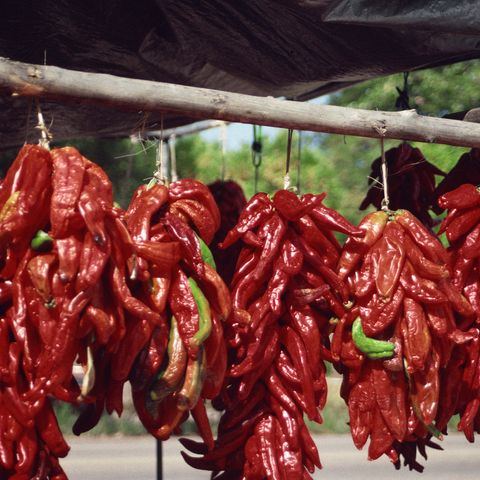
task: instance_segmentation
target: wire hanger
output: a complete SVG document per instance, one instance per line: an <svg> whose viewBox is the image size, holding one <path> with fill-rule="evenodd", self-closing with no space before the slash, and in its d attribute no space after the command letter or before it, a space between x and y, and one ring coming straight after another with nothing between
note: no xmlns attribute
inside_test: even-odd
<svg viewBox="0 0 480 480"><path fill-rule="evenodd" d="M398 94L395 104L396 109L400 111L401 110L410 110L411 108L409 102L409 87L408 82L409 72L404 72L403 75L404 80L403 89L396 87Z"/></svg>
<svg viewBox="0 0 480 480"><path fill-rule="evenodd" d="M170 176L172 183L178 180L177 166L176 157L176 135L174 132L169 138L167 144L169 148L169 154L170 172Z"/></svg>
<svg viewBox="0 0 480 480"><path fill-rule="evenodd" d="M262 162L262 126L253 125L253 141L251 146L252 154L252 163L254 167L254 193L258 193L258 188L259 168Z"/></svg>
<svg viewBox="0 0 480 480"><path fill-rule="evenodd" d="M284 179L284 189L287 190L290 188L290 173L289 175L290 165L291 151L292 143L293 129L288 129L287 144L287 150L286 163Z"/></svg>
<svg viewBox="0 0 480 480"><path fill-rule="evenodd" d="M39 145L44 148L50 151L50 142L53 138L49 130L46 126L42 112L40 107L40 103L38 99L36 99L36 104L38 124L34 128L40 131L41 136L39 140Z"/></svg>
<svg viewBox="0 0 480 480"><path fill-rule="evenodd" d="M296 186L297 194L300 195L301 191L301 183L300 185L301 179L301 166L302 144L302 132L300 129L298 132L298 139L297 160L297 179Z"/></svg>

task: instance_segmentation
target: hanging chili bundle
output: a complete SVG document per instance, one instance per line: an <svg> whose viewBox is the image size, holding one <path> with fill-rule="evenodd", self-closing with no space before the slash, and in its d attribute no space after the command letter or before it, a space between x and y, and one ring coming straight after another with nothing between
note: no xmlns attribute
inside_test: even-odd
<svg viewBox="0 0 480 480"><path fill-rule="evenodd" d="M447 215L440 226L439 233L445 233L450 244L449 251L454 285L468 300L473 309L473 316L464 316L457 315L457 320L461 325L463 330L469 329L476 332L476 337L470 342L457 346L452 354L452 361L446 366L443 381L446 391L446 395L450 400L449 404L450 414L460 414L458 429L464 432L465 436L470 442L474 442L474 433L480 433L480 415L479 411L480 399L480 340L479 336L480 308L480 245L479 241L480 229L480 192L475 185L468 183L459 186L455 189L440 196L438 200L439 208L447 210ZM450 173L444 181L449 182ZM474 155L473 151L466 155Z"/></svg>
<svg viewBox="0 0 480 480"><path fill-rule="evenodd" d="M246 199L242 189L235 181L223 181L219 180L209 185L210 190L220 211L221 219L220 226L213 239L210 245L211 250L214 257L218 272L227 285L230 283L234 273L236 264L241 247L241 243L235 243L229 247L221 250L218 246L225 238L228 232L235 226L246 203Z"/></svg>
<svg viewBox="0 0 480 480"><path fill-rule="evenodd" d="M209 444L214 443L205 408L205 400L217 396L223 383L226 366L226 347L224 342L222 322L229 317L231 309L229 291L214 268L213 257L206 244L211 242L220 223L220 214L212 196L206 186L193 180L180 180L167 187L157 184L138 188L125 214L126 225L132 239L132 248L135 255L126 260L130 281L137 297L157 314L156 322L145 328L143 317L127 318L127 334L114 359L114 382L130 380L135 408L140 419L148 431L158 439L167 439L188 416L190 411L204 440ZM125 366L126 358L130 359L131 370Z"/></svg>
<svg viewBox="0 0 480 480"><path fill-rule="evenodd" d="M69 450L59 430L49 397L80 405L82 411L73 428L74 433L79 434L95 427L104 411L123 413L123 385L130 380L136 409L147 429L158 438L166 438L191 411L206 442L212 437L203 401L219 394L226 367L226 352L221 321L229 317L230 293L210 263L212 257L205 242L211 242L220 221L219 212L207 187L190 179L175 182L169 188L159 185L139 187L127 212L113 206L112 187L106 173L71 147L51 150L27 145L20 152L0 188L0 220L2 227L0 290L0 337L3 343L1 404L0 465L2 476L15 473L20 478L66 478L57 459ZM72 367L76 361L85 367L82 386L73 378Z"/></svg>
<svg viewBox="0 0 480 480"><path fill-rule="evenodd" d="M342 316L344 310L343 301L348 301L348 288L334 271L340 248L332 230L352 235L364 235L363 231L355 228L336 212L323 205L324 194L299 196L282 189L271 199L264 193L257 194L248 202L236 225L227 235L221 247L227 248L241 239L242 248L231 284L233 311L226 333L229 345L229 364L226 383L214 405L223 412L218 429L218 437L212 450L207 444L183 439L183 445L192 452L204 456L195 457L182 453L186 461L193 467L213 471L213 478L248 478L295 479L310 478L316 467L321 468L318 452L303 420L304 415L316 422L322 422L320 411L325 403L327 390L324 361L329 359L329 318L331 310Z"/></svg>
<svg viewBox="0 0 480 480"><path fill-rule="evenodd" d="M344 378L341 393L348 406L352 438L357 448L362 448L370 437L368 457L371 461L386 453L398 469L401 455L409 468L421 471L423 467L416 460L417 450L425 455L425 446L437 447L430 439L432 435L440 437L445 425L443 421L451 406L440 400L445 397L440 378L451 359L454 346L476 338L475 331L463 332L457 327L454 312L470 317L473 311L469 303L451 283L447 253L439 241L407 210L394 212L377 211L367 215L358 227L366 233L363 238L349 238L346 242L339 261L337 271L340 279L348 281L353 295L353 306L338 322L332 340L332 356Z"/></svg>
<svg viewBox="0 0 480 480"><path fill-rule="evenodd" d="M425 158L418 148L412 148L409 144L404 142L397 147L388 150L385 154L388 173L389 206L392 210L405 209L411 212L426 225L431 227L434 223L429 211L434 202L433 197L435 186L435 175L445 176L445 173L429 162ZM370 187L360 206L360 210L364 210L371 204L378 209L382 208L383 192L381 185L382 179L381 166L382 160L380 156L372 164L368 183Z"/></svg>
<svg viewBox="0 0 480 480"><path fill-rule="evenodd" d="M32 401L24 398L37 378L37 362L41 354L38 340L41 322L38 316L31 322L26 311L30 307L25 296L26 269L34 254L30 247L30 240L37 230L48 224L49 206L52 190L50 180L52 173L52 159L47 149L34 145L25 145L18 154L0 187L0 224L1 238L0 253L1 257L0 292L1 383L0 396L0 477L5 478L27 479L32 478L66 478L57 459L66 455L69 449L61 433L49 399L44 395Z"/></svg>

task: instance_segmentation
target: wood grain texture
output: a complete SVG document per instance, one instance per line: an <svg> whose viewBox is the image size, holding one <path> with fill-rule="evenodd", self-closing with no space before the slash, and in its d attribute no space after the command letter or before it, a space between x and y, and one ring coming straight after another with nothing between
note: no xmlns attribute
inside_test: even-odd
<svg viewBox="0 0 480 480"><path fill-rule="evenodd" d="M73 71L51 66L25 64L0 58L0 93L4 95L15 95L27 97L39 97L66 103L87 103L120 110L180 113L195 118L212 119L310 131L377 138L381 137L393 139L427 142L469 147L480 147L480 125L475 123L419 115L413 110L397 112L373 111L327 105L320 105L199 88L120 77L104 74Z"/></svg>

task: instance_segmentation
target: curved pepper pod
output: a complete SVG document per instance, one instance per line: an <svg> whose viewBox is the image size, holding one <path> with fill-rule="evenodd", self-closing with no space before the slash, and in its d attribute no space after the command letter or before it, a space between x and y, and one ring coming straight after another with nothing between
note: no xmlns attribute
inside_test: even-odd
<svg viewBox="0 0 480 480"><path fill-rule="evenodd" d="M438 205L443 209L465 209L474 207L480 205L480 192L477 186L466 183L442 195L438 199Z"/></svg>

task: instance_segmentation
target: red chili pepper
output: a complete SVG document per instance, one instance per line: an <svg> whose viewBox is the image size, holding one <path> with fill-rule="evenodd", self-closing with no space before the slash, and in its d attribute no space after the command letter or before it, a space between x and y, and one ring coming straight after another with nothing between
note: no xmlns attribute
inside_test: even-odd
<svg viewBox="0 0 480 480"><path fill-rule="evenodd" d="M321 470L322 466L316 445L311 436L307 428L303 422L302 422L300 426L300 431L303 451L308 459L318 468Z"/></svg>
<svg viewBox="0 0 480 480"><path fill-rule="evenodd" d="M58 422L53 409L49 400L46 400L42 410L36 417L35 424L40 437L52 453L58 457L65 457L70 449L63 436L59 427Z"/></svg>
<svg viewBox="0 0 480 480"><path fill-rule="evenodd" d="M426 304L422 307L426 310L425 311L428 324L433 333L438 336L443 336L447 334L448 326L445 309L446 307L443 305L430 304Z"/></svg>
<svg viewBox="0 0 480 480"><path fill-rule="evenodd" d="M469 278L471 273L474 268L475 264L475 259L467 259L462 255L458 252L457 254L453 253L451 263L453 272L452 281L453 285L458 289L461 289L467 282L467 278Z"/></svg>
<svg viewBox="0 0 480 480"><path fill-rule="evenodd" d="M160 315L147 307L144 303L133 296L125 281L125 277L124 272L117 267L111 268L110 279L112 287L112 291L119 304L127 311L138 318L148 320L150 323L155 324L160 322Z"/></svg>
<svg viewBox="0 0 480 480"><path fill-rule="evenodd" d="M427 229L423 226L419 220L414 217L411 213L406 210L398 210L395 217L395 221L399 223L411 237L422 251L426 257L433 261L439 261L443 263L448 263L448 254L438 239L429 233Z"/></svg>
<svg viewBox="0 0 480 480"><path fill-rule="evenodd" d="M59 239L55 239L55 247L57 251L59 265L58 269L62 282L66 283L72 281L75 277L78 271L80 262L80 258L82 250L82 240L76 235L72 235Z"/></svg>
<svg viewBox="0 0 480 480"><path fill-rule="evenodd" d="M101 205L93 195L97 192L89 190L84 186L77 204L78 208L88 230L96 244L103 247L106 244L108 235L106 229L104 220L105 218L105 213Z"/></svg>
<svg viewBox="0 0 480 480"><path fill-rule="evenodd" d="M273 417L274 421L276 424L276 452L283 480L298 478L298 479L305 478L304 475L303 457L302 452L299 448L294 448L292 444L289 441L288 437L283 430L279 418Z"/></svg>
<svg viewBox="0 0 480 480"><path fill-rule="evenodd" d="M314 378L318 378L322 357L320 348L321 342L321 336L319 328L313 313L311 307L307 306L301 308L290 306L289 309L290 318L292 323L292 327L305 343L306 350L309 364Z"/></svg>
<svg viewBox="0 0 480 480"><path fill-rule="evenodd" d="M278 343L278 333L276 328L270 338L270 341L264 351L262 359L257 358L256 368L255 368L242 378L238 388L238 397L240 400L244 400L249 396L257 381L264 375L270 375L267 371L274 359L278 351L279 346Z"/></svg>
<svg viewBox="0 0 480 480"><path fill-rule="evenodd" d="M395 439L400 442L404 440L406 436L407 426L406 399L407 401L407 386L403 372L389 372L375 362L373 362L371 373L372 384L375 392L376 402L385 423Z"/></svg>
<svg viewBox="0 0 480 480"><path fill-rule="evenodd" d="M212 399L218 396L222 388L227 367L227 354L226 347L223 336L223 330L220 321L214 313L212 315L212 331L210 335L204 342L206 357L206 371L203 388L201 394L202 398Z"/></svg>
<svg viewBox="0 0 480 480"><path fill-rule="evenodd" d="M225 415L221 417L219 428L224 431L229 430L241 423L244 419L248 418L251 414L265 398L266 392L264 385L260 382L252 393L253 394L243 401L237 401L233 407L227 411Z"/></svg>
<svg viewBox="0 0 480 480"><path fill-rule="evenodd" d="M462 184L457 188L442 195L438 199L438 205L443 209L453 209L451 208L463 209L473 207L480 204L480 193L477 187L471 184Z"/></svg>
<svg viewBox="0 0 480 480"><path fill-rule="evenodd" d="M375 278L376 280L376 272L378 265L380 254L377 243L365 256L364 260L358 274L358 278L355 279L354 290L353 292L356 297L366 297L372 294L376 287Z"/></svg>
<svg viewBox="0 0 480 480"><path fill-rule="evenodd" d="M16 463L14 467L17 475L24 474L28 475L28 478L33 466L38 449L37 436L35 429L28 428L24 430L23 434L17 442Z"/></svg>
<svg viewBox="0 0 480 480"><path fill-rule="evenodd" d="M362 309L360 306L360 314L362 317L362 324L364 328L364 331L367 336L373 336L387 329L397 318L397 316L401 309L404 296L404 291L402 287L398 286L393 297L381 310L378 314L378 316L372 315L366 320L365 316L362 316Z"/></svg>
<svg viewBox="0 0 480 480"><path fill-rule="evenodd" d="M282 334L282 340L288 351L295 367L302 382L302 390L305 402L307 416L311 421L317 417L317 408L315 402L315 396L313 390L313 379L308 360L305 345L300 337L289 327L284 327Z"/></svg>
<svg viewBox="0 0 480 480"><path fill-rule="evenodd" d="M53 237L58 238L64 237L78 226L80 220L78 211L76 207L82 189L85 171L86 167L84 159L76 149L69 147L52 150L53 168L52 184L53 188L52 197L50 208L50 219Z"/></svg>
<svg viewBox="0 0 480 480"><path fill-rule="evenodd" d="M200 236L206 244L210 244L214 237L215 233L219 226L215 221L211 214L210 209L202 203L196 200L190 199L180 199L171 204L169 211L174 214L180 212L187 216L187 217L193 224L193 225Z"/></svg>
<svg viewBox="0 0 480 480"><path fill-rule="evenodd" d="M267 478L274 480L281 480L280 472L279 471L274 447L276 439L276 435L275 424L272 416L267 416L260 420L255 427L255 433L258 449L261 457L265 472Z"/></svg>
<svg viewBox="0 0 480 480"><path fill-rule="evenodd" d="M169 203L171 204L179 200L186 199L195 200L207 207L214 221L215 228L213 229L216 231L220 224L220 213L213 197L207 186L198 181L190 179L183 179L173 182L169 185L168 194Z"/></svg>
<svg viewBox="0 0 480 480"><path fill-rule="evenodd" d="M197 274L201 278L204 274L205 265L202 257L200 244L197 236L191 228L175 216L167 212L164 218L165 226L172 237L179 242L182 258L188 268Z"/></svg>
<svg viewBox="0 0 480 480"><path fill-rule="evenodd" d="M403 301L404 315L401 321L401 325L404 343L405 358L406 358L408 365L407 369L409 373L421 371L425 368L427 359L430 353L431 347L431 338L424 312L422 306L414 300L407 297L405 297Z"/></svg>
<svg viewBox="0 0 480 480"><path fill-rule="evenodd" d="M28 262L27 269L30 279L37 292L46 304L50 306L53 300L51 291L50 282L51 270L52 266L56 261L56 256L53 254L41 254L34 257Z"/></svg>
<svg viewBox="0 0 480 480"><path fill-rule="evenodd" d="M452 244L460 238L469 233L473 227L477 225L480 219L480 208L474 207L462 211L460 215L456 218L452 220L446 228L446 234L448 241Z"/></svg>
<svg viewBox="0 0 480 480"><path fill-rule="evenodd" d="M409 235L405 235L402 239L407 257L417 274L430 280L439 280L443 278L447 278L449 276L449 272L447 266L443 264L439 264L431 261L427 258L411 239Z"/></svg>
<svg viewBox="0 0 480 480"><path fill-rule="evenodd" d="M325 195L318 197L314 196L306 197L303 202L295 193L287 190L278 190L273 197L273 204L283 217L290 221L297 221L311 210L311 208L321 202Z"/></svg>
<svg viewBox="0 0 480 480"><path fill-rule="evenodd" d="M190 357L195 359L198 352L198 347L195 343L191 341L199 328L199 312L188 281L187 277L180 268L174 270L172 283L169 295L169 303L172 313L176 318L180 335L187 350Z"/></svg>
<svg viewBox="0 0 480 480"><path fill-rule="evenodd" d="M405 261L405 266L400 277L400 282L407 295L411 296L415 300L422 303L444 303L448 300L446 294L441 290L437 284L432 281L423 278L417 275L409 261Z"/></svg>
<svg viewBox="0 0 480 480"><path fill-rule="evenodd" d="M438 357L433 350L428 356L425 361L423 370L414 372L411 377L411 381L414 386L410 393L410 397L412 401L418 408L421 416L420 420L427 426L431 425L434 421L437 413L440 389L439 377L438 374L439 364Z"/></svg>
<svg viewBox="0 0 480 480"><path fill-rule="evenodd" d="M160 184L156 184L147 189L145 185L138 188L133 197L125 214L125 219L128 229L132 236L133 240L148 240L153 215L165 204L168 198L168 189Z"/></svg>
<svg viewBox="0 0 480 480"><path fill-rule="evenodd" d="M4 204L0 214L0 239L7 243L11 240L13 244L29 242L38 230L42 229L48 222L48 207L51 195L51 185L52 163L49 151L40 147L28 148L22 160L21 169L15 173L11 186L11 192L12 206L8 201Z"/></svg>
<svg viewBox="0 0 480 480"><path fill-rule="evenodd" d="M264 276L267 269L273 262L274 259L278 253L281 246L281 242L286 232L286 226L283 220L277 214L273 214L269 219L264 222L259 231L259 236L264 242L264 246L257 264L252 272L253 279L259 281Z"/></svg>
<svg viewBox="0 0 480 480"><path fill-rule="evenodd" d="M207 264L204 264L204 276L200 278L200 284L202 289L205 293L212 307L219 315L221 320L225 321L230 315L232 307L232 304L229 290L218 273L212 267Z"/></svg>
<svg viewBox="0 0 480 480"><path fill-rule="evenodd" d="M375 460L385 453L390 449L394 439L387 425L386 425L383 417L378 410L378 408L376 408L373 414L372 423L372 427L370 435L370 442L368 452L368 460Z"/></svg>
<svg viewBox="0 0 480 480"><path fill-rule="evenodd" d="M14 456L15 454L13 441L6 436L8 427L7 422L9 413L4 410L3 404L1 408L0 419L0 465L6 470L11 470L14 465Z"/></svg>
<svg viewBox="0 0 480 480"><path fill-rule="evenodd" d="M261 192L253 196L240 215L237 225L229 231L223 242L220 244L220 248L225 249L232 245L241 238L243 234L254 229L260 225L264 224L274 212L272 204L267 194Z"/></svg>
<svg viewBox="0 0 480 480"><path fill-rule="evenodd" d="M336 246L327 237L316 225L308 214L299 219L295 224L295 228L300 236L304 239L306 243L320 254L323 255L323 260L332 268L336 266L339 257L339 253Z"/></svg>
<svg viewBox="0 0 480 480"><path fill-rule="evenodd" d="M453 286L451 282L447 279L441 279L438 283L440 290L445 294L452 306L455 311L462 315L466 317L471 316L475 314L472 307L468 302L466 298L457 290Z"/></svg>
<svg viewBox="0 0 480 480"><path fill-rule="evenodd" d="M133 245L135 252L141 257L150 262L151 262L163 272L168 272L173 266L179 262L181 258L180 247L179 242L159 242L136 240Z"/></svg>
<svg viewBox="0 0 480 480"><path fill-rule="evenodd" d="M325 227L330 230L334 230L347 235L358 237L362 237L366 234L362 229L355 227L336 211L322 205L317 205L308 212L319 228Z"/></svg>
<svg viewBox="0 0 480 480"><path fill-rule="evenodd" d="M477 258L480 254L480 223L478 223L466 237L462 245L459 250L459 254L466 259L470 259Z"/></svg>
<svg viewBox="0 0 480 480"><path fill-rule="evenodd" d="M110 241L108 237L105 238L100 245L94 238L90 231L85 234L83 246L79 261L79 269L75 285L76 292L79 292L95 286L100 280L102 274L109 259L110 251Z"/></svg>
<svg viewBox="0 0 480 480"><path fill-rule="evenodd" d="M348 407L350 422L350 428L353 441L357 449L362 449L365 444L372 429L375 410L375 394L370 379L369 371L365 370L362 374L361 379L354 384L348 396Z"/></svg>
<svg viewBox="0 0 480 480"><path fill-rule="evenodd" d="M199 400L191 411L194 420L198 428L198 432L207 446L209 450L213 450L214 446L214 441L213 436L207 414L203 400Z"/></svg>
<svg viewBox="0 0 480 480"><path fill-rule="evenodd" d="M379 251L378 264L375 277L377 292L385 301L389 301L392 295L396 290L401 272L404 264L406 252L403 243L403 229L398 227L394 222L388 222L385 228L382 237L377 243Z"/></svg>
<svg viewBox="0 0 480 480"><path fill-rule="evenodd" d="M132 390L138 390L147 389L155 379L157 373L161 367L164 360L164 356L167 349L167 344L169 332L165 321L162 327L156 327L151 334L145 345L135 360L133 367L130 371L129 378ZM131 350L136 349L130 345Z"/></svg>

